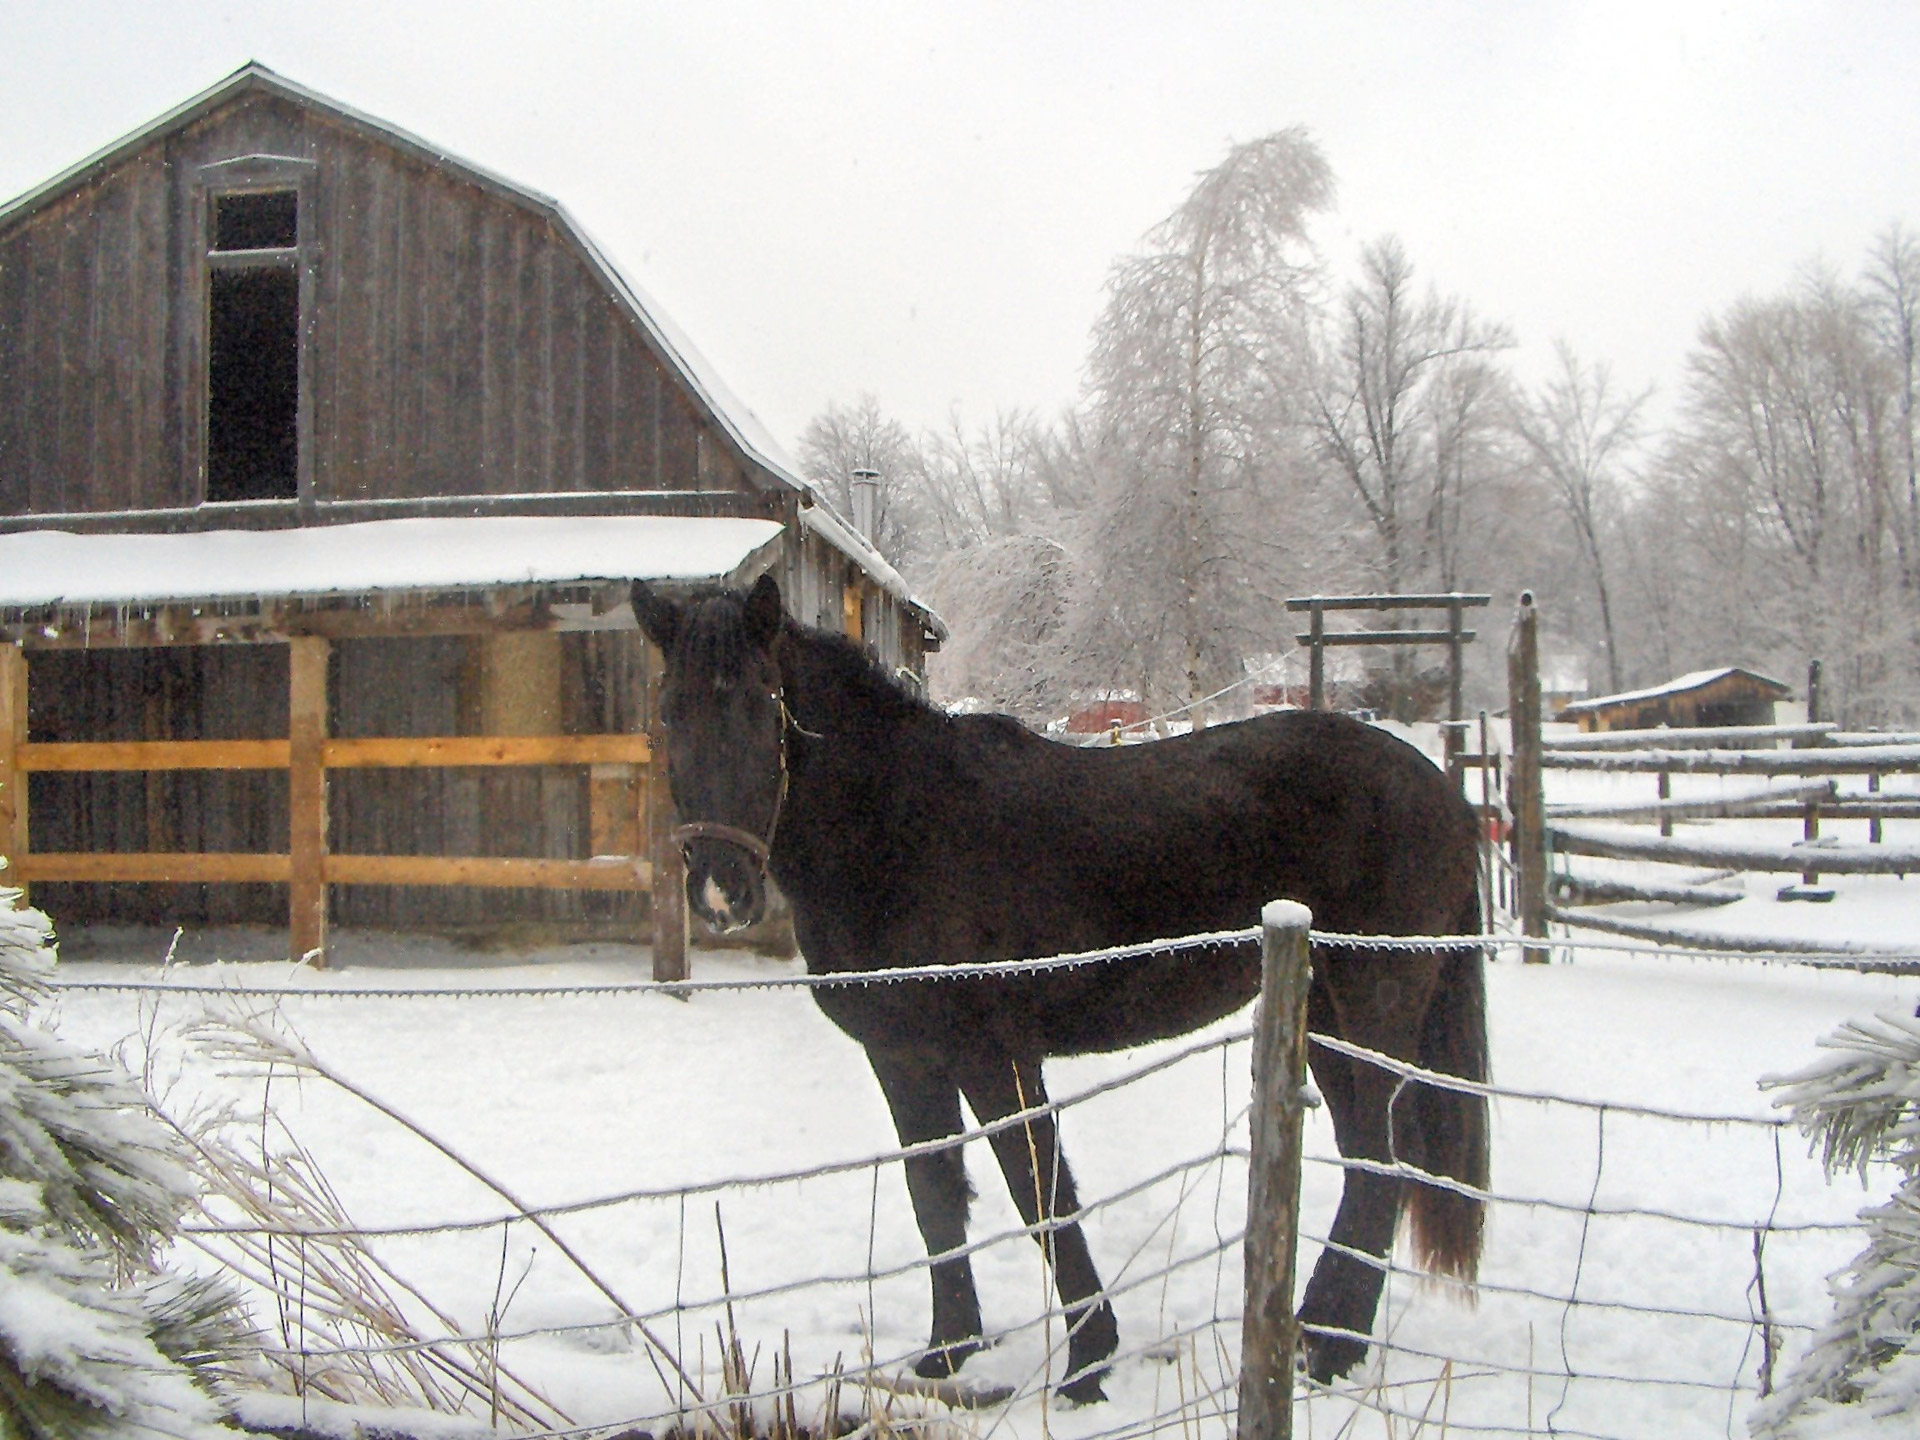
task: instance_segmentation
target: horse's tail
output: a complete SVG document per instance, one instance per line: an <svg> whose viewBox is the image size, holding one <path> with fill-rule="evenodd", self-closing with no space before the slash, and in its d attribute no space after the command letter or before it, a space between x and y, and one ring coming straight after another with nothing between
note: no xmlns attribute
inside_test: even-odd
<svg viewBox="0 0 1920 1440"><path fill-rule="evenodd" d="M1484 1191L1490 1174L1489 1112L1486 1097L1418 1083L1409 1087L1395 1113L1411 1112L1410 1143L1398 1146L1403 1157L1425 1169ZM1423 1067L1482 1084L1490 1078L1482 948L1462 948L1444 953L1436 992L1425 1017L1418 1058ZM1426 1271L1470 1281L1475 1277L1482 1248L1485 1201L1424 1183L1409 1186L1408 1215L1415 1254ZM1473 894L1458 921L1455 934L1477 934L1480 930L1479 896Z"/></svg>

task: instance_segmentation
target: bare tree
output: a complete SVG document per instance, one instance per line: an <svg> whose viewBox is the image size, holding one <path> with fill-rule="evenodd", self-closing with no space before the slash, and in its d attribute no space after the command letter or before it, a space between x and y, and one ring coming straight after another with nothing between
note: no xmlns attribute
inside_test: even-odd
<svg viewBox="0 0 1920 1440"><path fill-rule="evenodd" d="M1608 584L1607 543L1621 507L1624 469L1640 436L1640 419L1651 390L1622 395L1614 386L1606 363L1585 364L1565 340L1556 343L1557 370L1535 394L1517 396L1511 410L1512 425L1571 528L1584 563L1590 570L1599 608L1610 690L1617 693L1624 688L1621 657Z"/></svg>
<svg viewBox="0 0 1920 1440"><path fill-rule="evenodd" d="M1083 536L1085 585L1076 637L1080 657L1108 679L1192 704L1235 673L1271 621L1279 590L1278 493L1293 450L1293 401L1302 377L1319 266L1306 226L1333 199L1332 173L1312 140L1297 127L1233 147L1219 165L1200 175L1188 198L1146 236L1144 248L1113 266L1089 361L1094 486Z"/></svg>
<svg viewBox="0 0 1920 1440"><path fill-rule="evenodd" d="M1313 420L1320 452L1349 484L1377 540L1379 580L1388 593L1407 593L1429 583L1451 584L1457 575L1463 510L1478 475L1466 462L1489 455L1505 399L1495 356L1514 342L1505 327L1480 321L1463 301L1430 292L1416 296L1413 266L1398 238L1389 235L1363 248L1360 279L1346 288L1317 379Z"/></svg>
<svg viewBox="0 0 1920 1440"><path fill-rule="evenodd" d="M834 402L810 421L800 440L798 460L802 473L843 517L853 517L852 480L855 470L871 469L879 475L872 543L896 568L911 572L926 553L925 519L915 512L922 459L911 435L901 423L885 415L876 396L863 392L850 406Z"/></svg>

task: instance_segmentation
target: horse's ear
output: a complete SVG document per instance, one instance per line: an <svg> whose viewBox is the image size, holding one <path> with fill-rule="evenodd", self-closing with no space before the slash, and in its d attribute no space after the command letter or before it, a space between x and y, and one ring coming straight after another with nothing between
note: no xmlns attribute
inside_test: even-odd
<svg viewBox="0 0 1920 1440"><path fill-rule="evenodd" d="M631 600L633 611L641 629L648 639L664 653L671 651L678 634L682 609L671 601L655 593L645 581L635 580L631 588Z"/></svg>
<svg viewBox="0 0 1920 1440"><path fill-rule="evenodd" d="M771 575L763 574L755 583L746 600L743 619L747 638L758 648L770 648L779 633L783 617L782 601L778 585Z"/></svg>

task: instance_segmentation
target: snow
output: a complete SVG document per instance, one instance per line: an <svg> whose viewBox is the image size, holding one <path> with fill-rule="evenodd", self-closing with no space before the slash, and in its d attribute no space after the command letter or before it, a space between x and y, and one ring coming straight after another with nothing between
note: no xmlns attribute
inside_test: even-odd
<svg viewBox="0 0 1920 1440"><path fill-rule="evenodd" d="M180 534L80 534L45 529L0 535L0 606L139 602L445 589L519 583L561 583L586 580L707 580L729 576L777 539L783 527L773 520L644 516L478 516L411 518L269 530L217 530Z"/></svg>
<svg viewBox="0 0 1920 1440"><path fill-rule="evenodd" d="M1633 1105L1763 1121L1775 1116L1757 1081L1807 1065L1820 1038L1851 1017L1914 1013L1920 979L1746 961L1655 956L1556 942L1554 965L1522 966L1508 953L1488 973L1494 1078L1503 1087L1607 1102L1607 1110L1504 1097L1493 1106L1494 1207L1476 1307L1410 1275L1392 1276L1378 1329L1398 1346L1343 1389L1303 1403L1300 1433L1409 1434L1416 1427L1355 1406L1385 1403L1465 1434L1473 1423L1606 1436L1744 1436L1760 1361L1753 1229L1771 1226L1761 1260L1770 1312L1786 1328L1777 1379L1831 1310L1824 1279L1862 1249L1855 1214L1892 1191L1890 1172L1829 1184L1797 1132L1728 1120L1694 1123L1628 1113ZM331 970L317 974L268 959L282 936L219 930L186 938L169 982L300 989L271 1003L273 1022L536 1206L762 1176L868 1157L892 1147L891 1124L862 1054L797 990L563 993L647 977L647 949L610 943L488 954L420 937L344 934ZM1210 1153L1244 1145L1249 1081L1244 1012L1207 1031L1223 1045L1070 1109L1062 1123L1095 1258L1118 1295L1123 1352L1102 1407L1045 1411L1030 1397L962 1422L974 1435L1079 1439L1174 1410L1189 1397L1182 1433L1229 1434L1195 1392L1231 1382L1240 1289L1236 1236L1245 1211L1245 1164ZM721 1219L737 1326L763 1385L784 1343L802 1380L874 1357L904 1362L925 1340L927 1298L921 1249L898 1165L588 1207L553 1223L625 1301L643 1310L705 1305L651 1322L709 1387L718 1373ZM650 1427L668 1398L632 1333L606 1324L611 1306L527 1224L375 1240L379 1253L473 1334L505 1294L504 1332L545 1331L502 1344L502 1356L581 1424ZM362 1226L499 1218L503 1203L422 1143L330 1085L277 1081L274 1102ZM1686 913L1692 926L1891 945L1920 940L1915 881L1836 876L1832 905L1782 905L1763 880L1735 906ZM68 989L59 1000L63 1034L100 1046L158 1025L158 1071L176 1104L259 1093L167 1034L207 1001ZM970 1235L991 1240L975 1259L989 1329L1015 1329L1043 1313L1046 1282L985 1146L967 1149L977 1198ZM75 935L61 969L64 982L158 978L169 935L130 929ZM1030 1386L1048 1365L1043 1329L1019 1329L962 1372L969 1384ZM1324 1236L1340 1186L1326 1112L1309 1116L1304 1228ZM1131 1053L1050 1061L1050 1092L1062 1099L1193 1043L1192 1038ZM731 951L697 951L696 978L774 982L799 965ZM1554 774L1555 797L1639 798L1652 778ZM1872 1434L1869 1417L1841 1408L1809 1420L1806 1437ZM1889 841L1920 839L1920 822L1889 822ZM1777 834L1798 822L1713 822ZM387 998L346 998L356 986L399 992ZM1711 777L1677 777L1676 790L1712 787ZM258 1015L269 1001L213 1001Z"/></svg>
<svg viewBox="0 0 1920 1440"><path fill-rule="evenodd" d="M1583 700L1562 707L1562 713L1576 713L1623 703L1651 699L1685 693L1705 686L1736 673L1746 673L1786 691L1787 686L1751 671L1741 671L1736 667L1720 667L1685 674L1653 687Z"/></svg>

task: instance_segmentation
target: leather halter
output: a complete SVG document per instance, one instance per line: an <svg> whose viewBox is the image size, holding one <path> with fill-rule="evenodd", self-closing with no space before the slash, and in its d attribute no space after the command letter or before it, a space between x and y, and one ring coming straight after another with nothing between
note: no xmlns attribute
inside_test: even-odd
<svg viewBox="0 0 1920 1440"><path fill-rule="evenodd" d="M790 729L817 739L820 735L801 726L791 714L782 690L774 694L780 723L778 751L778 786L771 820L763 837L736 826L717 821L697 820L674 826L668 837L681 848L684 857L687 843L692 840L705 839L724 841L747 851L757 862L760 875L763 880L770 864L772 844L778 829L789 787L789 772L787 760L787 734Z"/></svg>

